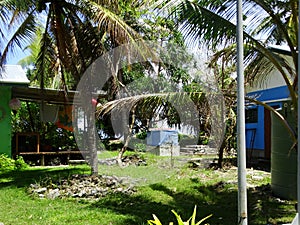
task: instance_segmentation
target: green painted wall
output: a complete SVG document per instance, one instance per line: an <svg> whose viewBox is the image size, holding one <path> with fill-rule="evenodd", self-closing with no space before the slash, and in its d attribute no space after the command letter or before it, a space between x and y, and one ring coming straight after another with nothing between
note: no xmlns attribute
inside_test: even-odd
<svg viewBox="0 0 300 225"><path fill-rule="evenodd" d="M10 157L12 156L11 145L11 140L12 136L11 131L11 110L9 106L9 102L11 98L11 87L9 86L0 86L0 154L5 154L9 156Z"/></svg>

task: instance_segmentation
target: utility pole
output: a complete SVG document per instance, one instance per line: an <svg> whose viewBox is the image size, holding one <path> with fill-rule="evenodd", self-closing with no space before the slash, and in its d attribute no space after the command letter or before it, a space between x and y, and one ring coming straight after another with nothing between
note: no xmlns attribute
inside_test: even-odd
<svg viewBox="0 0 300 225"><path fill-rule="evenodd" d="M300 58L299 54L300 38L299 20L300 16L300 12L299 8L300 4L300 0L299 0L298 9L298 46L297 50L298 54L298 66L297 71L298 81L297 85L298 91L298 95L297 118L298 128L297 132L298 137L297 139L299 143L300 137L300 116L299 114L300 110L299 105L300 107L300 98L299 100L300 91L299 86L300 88L299 70L300 72ZM298 142L297 147L297 170L297 202L298 200L297 207L298 217L296 223L296 224L300 225L300 217L299 219L300 213L300 172L300 145Z"/></svg>
<svg viewBox="0 0 300 225"><path fill-rule="evenodd" d="M245 133L245 108L244 97L245 93L244 88L244 71L243 60L244 56L243 51L243 21L242 4L242 0L237 0L237 136L237 145L238 167L238 225L248 225L247 214L247 195L246 172L246 156Z"/></svg>

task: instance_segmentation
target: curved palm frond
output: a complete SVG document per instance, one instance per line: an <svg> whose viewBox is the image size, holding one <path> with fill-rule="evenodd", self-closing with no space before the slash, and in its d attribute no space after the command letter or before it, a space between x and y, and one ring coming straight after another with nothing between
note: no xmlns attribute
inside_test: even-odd
<svg viewBox="0 0 300 225"><path fill-rule="evenodd" d="M177 22L181 24L181 28L185 36L191 38L191 42L192 41L196 43L200 41L204 41L207 45L213 48L223 43L233 42L235 39L235 26L233 23L219 15L209 9L204 7L196 2L184 1L176 7L172 14Z"/></svg>
<svg viewBox="0 0 300 225"><path fill-rule="evenodd" d="M135 109L135 113L137 114L139 118L151 120L157 115L159 114L162 119L167 119L169 125L193 125L198 124L197 117L191 114L196 108L197 105L197 110L202 112L202 116L204 116L203 109L208 106L203 102L206 102L206 98L204 92L193 92L189 93L183 92L180 93L176 92L171 92L169 93L163 93L145 94L127 97L110 101L102 105L97 108L96 115L99 119L113 113L119 113L126 111L130 113L131 109ZM188 102L193 101L193 103L191 106ZM195 129L199 129L199 127L195 127Z"/></svg>
<svg viewBox="0 0 300 225"><path fill-rule="evenodd" d="M272 3L260 0L248 0L249 4L253 4L254 3L261 7L267 14L266 18L269 18L269 22L266 27L273 28L273 31L270 36L274 38L270 39L274 43L279 44L284 42L288 45L291 52L295 67L297 64L297 52L296 54L297 39L290 37L292 37L289 31L289 26L288 26L291 22L290 18L292 18L293 23L297 23L297 19L292 16L296 6L290 1L291 4L282 4L275 2ZM256 30L258 31L252 34L256 35L264 31L264 29L260 30ZM260 12L257 10L255 16ZM293 6L293 9L289 7L289 6ZM294 30L297 31L298 29Z"/></svg>
<svg viewBox="0 0 300 225"><path fill-rule="evenodd" d="M17 22L21 24L18 30L13 32L11 39L6 43L0 42L0 46L3 45L1 52L1 58L0 65L3 65L7 57L8 51L13 51L15 46L23 47L23 39L27 40L33 37L37 22L40 16L48 18L44 22L49 23L43 25L46 28L44 37L53 39L50 45L41 47L41 51L46 51L47 46L49 52L56 53L55 62L60 64L61 70L71 74L78 81L88 66L104 52L108 42L113 43L112 47L116 47L121 44L133 42L142 37L122 19L122 11L118 1L99 1L95 0L63 1L48 1L47 4L43 1L25 1L5 0L0 2L1 17L4 22L6 27L14 27ZM45 66L43 57L37 57L41 61L36 64L39 66ZM138 1L132 4L142 6L146 1ZM4 36L3 30L1 27L0 34ZM39 54L45 56L46 52ZM44 39L44 44L49 42ZM129 4L133 3L133 1L128 1Z"/></svg>
<svg viewBox="0 0 300 225"><path fill-rule="evenodd" d="M288 28L288 23L296 18L291 14L290 4L264 0L246 0L244 3L244 14L246 21L244 31L247 53L246 51L245 63L248 65L263 65L263 62L273 65L280 72L286 83L289 89L293 103L297 106L297 97L294 88L297 76L296 71L292 68L297 68L297 60L296 45L291 38ZM236 27L235 23L236 13L236 1L229 0L219 1L203 1L205 0L191 1L180 1L173 11L173 15L177 15L178 21L182 27L182 31L195 42L204 42L211 48L216 49L216 47L226 49L227 46L233 45L236 41ZM269 44L275 44L283 41L289 46L293 59L294 65L290 65L283 58L271 51L268 47ZM255 73L248 76L252 78L259 74L258 66L251 68L256 68ZM236 56L233 53L231 60ZM264 40L260 40L263 36Z"/></svg>
<svg viewBox="0 0 300 225"><path fill-rule="evenodd" d="M7 55L10 51L13 52L13 51L16 46L16 45L21 48L23 47L24 41L26 43L32 39L36 29L35 25L34 27L35 21L33 13L31 14L29 14L24 21L16 30L11 38L7 41L6 45L1 54L0 63L0 65L3 65L6 61Z"/></svg>

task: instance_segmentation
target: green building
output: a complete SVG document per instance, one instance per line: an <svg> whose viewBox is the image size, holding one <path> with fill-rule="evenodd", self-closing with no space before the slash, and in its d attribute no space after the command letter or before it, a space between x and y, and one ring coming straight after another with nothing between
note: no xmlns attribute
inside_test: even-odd
<svg viewBox="0 0 300 225"><path fill-rule="evenodd" d="M11 157L12 155L11 142L12 138L11 117L12 111L11 107L12 99L12 88L16 86L23 86L27 87L29 85L29 81L24 71L21 66L17 65L5 65L0 73L0 154L5 154Z"/></svg>

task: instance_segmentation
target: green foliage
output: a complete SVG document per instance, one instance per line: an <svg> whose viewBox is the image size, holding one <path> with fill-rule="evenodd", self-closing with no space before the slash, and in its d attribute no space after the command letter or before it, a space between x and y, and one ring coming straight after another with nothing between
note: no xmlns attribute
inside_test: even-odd
<svg viewBox="0 0 300 225"><path fill-rule="evenodd" d="M175 216L177 220L178 225L199 225L213 215L210 215L202 219L198 222L196 224L196 209L197 207L195 205L194 210L192 216L185 222L184 222L179 214L177 214L173 209L172 212ZM148 224L151 225L162 225L162 224L158 218L154 215L153 214L154 220L148 220ZM170 221L169 225L173 225L175 223L171 222Z"/></svg>
<svg viewBox="0 0 300 225"><path fill-rule="evenodd" d="M145 152L146 150L146 145L143 143L136 143L134 147L135 151L140 152Z"/></svg>
<svg viewBox="0 0 300 225"><path fill-rule="evenodd" d="M16 114L12 115L12 133L23 132L39 132L40 136L41 147L43 148L47 146L54 150L59 150L76 149L77 147L73 133L64 129L57 127L54 123L46 122L42 122L40 118L40 105L36 103L30 102L25 102L27 103L22 102L21 107Z"/></svg>
<svg viewBox="0 0 300 225"><path fill-rule="evenodd" d="M206 132L207 134L207 130L205 133L205 131L201 131L199 135L199 142L198 140L199 143L204 145L208 144L209 141L209 137L208 139Z"/></svg>
<svg viewBox="0 0 300 225"><path fill-rule="evenodd" d="M19 170L17 171L25 169L29 166L24 160L22 156L17 156L15 162L14 160L15 166L15 170Z"/></svg>
<svg viewBox="0 0 300 225"><path fill-rule="evenodd" d="M0 172L12 171L17 170L22 170L28 167L28 166L25 162L21 156L17 156L17 158L15 160L11 158L4 154L0 154Z"/></svg>
<svg viewBox="0 0 300 225"><path fill-rule="evenodd" d="M143 131L142 131L137 134L136 133L136 137L139 139L143 139L142 140L146 139L147 135L147 131L145 130Z"/></svg>
<svg viewBox="0 0 300 225"><path fill-rule="evenodd" d="M1 154L0 157L0 170L1 172L5 171L14 170L14 160L10 158L3 154Z"/></svg>

